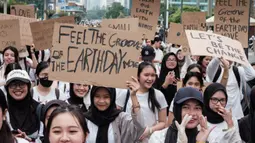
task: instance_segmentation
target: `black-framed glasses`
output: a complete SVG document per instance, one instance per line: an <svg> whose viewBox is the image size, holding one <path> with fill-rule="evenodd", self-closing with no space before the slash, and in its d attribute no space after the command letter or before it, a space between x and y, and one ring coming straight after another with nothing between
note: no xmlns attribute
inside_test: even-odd
<svg viewBox="0 0 255 143"><path fill-rule="evenodd" d="M216 103L220 102L220 104L225 104L226 103L226 99L224 98L220 99L216 98L212 98L209 100L211 100L213 104L218 104Z"/></svg>
<svg viewBox="0 0 255 143"><path fill-rule="evenodd" d="M14 81L16 82L12 82L9 84L9 88L14 89L18 88L16 87L23 88L26 86L26 83L21 81Z"/></svg>

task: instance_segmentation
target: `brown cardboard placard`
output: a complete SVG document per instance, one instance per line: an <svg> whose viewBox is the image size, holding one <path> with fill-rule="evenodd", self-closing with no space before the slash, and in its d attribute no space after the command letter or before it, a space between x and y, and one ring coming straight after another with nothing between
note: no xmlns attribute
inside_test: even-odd
<svg viewBox="0 0 255 143"><path fill-rule="evenodd" d="M52 80L58 80L75 83L90 83L94 85L98 85L111 87L126 88L126 81L131 80L131 76L135 76L137 73L138 61L140 53L139 49L141 45L140 38L142 35L142 33L132 32L122 32L110 31L103 29L88 28L83 26L59 23L55 23L54 30L53 42L53 46L51 50L51 60L49 78Z"/></svg>
<svg viewBox="0 0 255 143"><path fill-rule="evenodd" d="M130 31L134 32L138 31L139 26L138 28L139 19L137 18L123 18L119 19L103 19L101 24L102 26L102 28L112 30L121 31L132 32Z"/></svg>
<svg viewBox="0 0 255 143"><path fill-rule="evenodd" d="M132 0L132 4L131 15L132 17L139 18L139 24L138 24L141 31L145 36L145 38L150 39L154 39L155 34L158 20L160 13L160 0Z"/></svg>
<svg viewBox="0 0 255 143"><path fill-rule="evenodd" d="M214 33L215 33L229 37L229 38L237 40L241 42L244 48L248 48L248 33L249 29L248 25L249 18L249 14L250 0L226 0L224 1L220 0L216 0L215 2L214 15Z"/></svg>
<svg viewBox="0 0 255 143"><path fill-rule="evenodd" d="M22 17L35 18L35 10L33 5L11 5L10 7L10 11L11 15L22 16Z"/></svg>
<svg viewBox="0 0 255 143"><path fill-rule="evenodd" d="M22 48L20 48L19 53L25 53L27 52L26 47L26 45L32 45L33 43L33 41L30 27L29 23L37 21L35 20L37 19L23 17L19 16L10 15L6 14L1 14L0 12L0 20L5 20L18 19L20 24L20 30L21 44ZM23 55L25 56L28 54Z"/></svg>
<svg viewBox="0 0 255 143"><path fill-rule="evenodd" d="M220 57L219 58L223 57L228 60L236 62L244 65L248 65L249 63L243 49L242 45L239 41L231 39L227 37L220 35L208 32L192 30L186 30L186 35L189 43L191 55L206 56Z"/></svg>
<svg viewBox="0 0 255 143"><path fill-rule="evenodd" d="M54 24L55 22L64 23L74 24L75 22L74 17L72 16L64 16L66 17L56 18L58 19L53 19L42 21L31 23L30 24L32 34L34 43L35 44L35 48L39 50L48 49L50 49L52 46L52 39L54 28Z"/></svg>
<svg viewBox="0 0 255 143"><path fill-rule="evenodd" d="M20 28L19 21L18 19L15 19L11 20L0 20L0 51L3 51L3 49L9 46L12 46L17 48L17 49L21 48L20 33Z"/></svg>
<svg viewBox="0 0 255 143"><path fill-rule="evenodd" d="M185 12L183 13L182 14L182 20L183 28L186 30L195 30L206 31L206 13L204 12Z"/></svg>

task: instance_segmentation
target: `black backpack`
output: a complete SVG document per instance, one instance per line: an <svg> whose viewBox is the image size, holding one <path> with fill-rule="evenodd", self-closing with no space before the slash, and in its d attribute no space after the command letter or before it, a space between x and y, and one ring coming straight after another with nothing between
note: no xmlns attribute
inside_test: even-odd
<svg viewBox="0 0 255 143"><path fill-rule="evenodd" d="M244 95L244 97L241 102L242 108L244 115L248 115L249 113L249 102L250 104L248 96L245 94ZM239 89L241 88L241 80L239 71L237 67L235 66L233 66L233 71L237 81ZM214 77L213 82L216 82L218 79L221 73L222 69L220 66L219 66L217 71ZM243 93L246 93L246 92L244 87L243 90L245 90L241 92Z"/></svg>

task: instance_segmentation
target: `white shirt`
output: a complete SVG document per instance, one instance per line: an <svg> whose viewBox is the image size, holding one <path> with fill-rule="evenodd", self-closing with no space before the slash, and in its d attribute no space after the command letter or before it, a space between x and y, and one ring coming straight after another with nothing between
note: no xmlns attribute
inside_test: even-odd
<svg viewBox="0 0 255 143"><path fill-rule="evenodd" d="M148 104L148 100L149 92L142 94L138 94L136 95L138 99L140 106L140 111L142 115L141 116L143 121L144 122L140 124L144 127L151 126L155 125L158 121L158 109L157 111L156 109L154 114L152 110L151 110ZM160 111L168 106L164 96L162 92L156 89L154 89L155 91L155 95L156 99L160 105ZM130 98L129 99L127 103L127 104L126 112L130 114L131 114L132 110L132 102ZM120 106L123 107L123 106L124 105Z"/></svg>
<svg viewBox="0 0 255 143"><path fill-rule="evenodd" d="M89 120L87 120L87 124L89 131L89 133L86 140L86 143L95 143L96 141L98 129L98 126L93 123ZM115 143L114 137L114 133L113 129L112 124L110 124L108 130L108 143Z"/></svg>
<svg viewBox="0 0 255 143"><path fill-rule="evenodd" d="M155 52L155 59L154 60L158 61L162 61L162 60L164 56L162 50L158 48L159 49L154 48Z"/></svg>
<svg viewBox="0 0 255 143"><path fill-rule="evenodd" d="M18 138L17 136L16 141L17 139L17 143L28 143L30 142L22 138Z"/></svg>
<svg viewBox="0 0 255 143"><path fill-rule="evenodd" d="M49 101L57 99L56 93L55 92L55 88L51 88L50 93L49 91L48 95L44 96L42 96L39 92L37 88L37 86L35 87L33 87L33 99L37 101L38 102L49 102ZM67 99L66 95L61 91L59 89L59 100L63 100L63 101Z"/></svg>

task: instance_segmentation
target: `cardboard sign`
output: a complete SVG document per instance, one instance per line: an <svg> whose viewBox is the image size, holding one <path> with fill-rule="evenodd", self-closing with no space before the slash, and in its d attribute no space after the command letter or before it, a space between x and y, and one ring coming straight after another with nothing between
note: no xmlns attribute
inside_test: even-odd
<svg viewBox="0 0 255 143"><path fill-rule="evenodd" d="M121 19L103 19L101 24L102 26L102 28L111 30L122 31L131 32L129 31L134 31L134 32L138 31L138 27L139 19L137 18L123 18Z"/></svg>
<svg viewBox="0 0 255 143"><path fill-rule="evenodd" d="M48 49L50 49L52 46L52 39L54 28L54 24L55 22L64 23L74 24L75 22L74 17L72 16L64 16L66 17L56 18L58 19L53 19L42 21L31 23L30 24L33 37L34 45L35 43L35 48L39 50Z"/></svg>
<svg viewBox="0 0 255 143"><path fill-rule="evenodd" d="M181 24L174 23L170 23L170 27L167 39L169 43L180 45L182 45L182 52L186 55L185 53L189 53L189 47L188 42L185 31L183 28L183 25Z"/></svg>
<svg viewBox="0 0 255 143"><path fill-rule="evenodd" d="M190 49L192 55L206 56L223 57L228 60L236 62L244 65L248 65L249 63L244 52L242 45L240 42L221 35L216 34L202 31L188 30L186 30L186 35L189 43Z"/></svg>
<svg viewBox="0 0 255 143"><path fill-rule="evenodd" d="M237 40L241 42L244 48L248 48L248 34L249 28L248 26L249 14L250 0L217 0L215 1L214 18L214 33L215 33L229 37L229 38Z"/></svg>
<svg viewBox="0 0 255 143"><path fill-rule="evenodd" d="M11 5L10 8L11 15L22 16L22 17L35 18L35 10L33 5Z"/></svg>
<svg viewBox="0 0 255 143"><path fill-rule="evenodd" d="M182 14L182 20L183 28L186 30L195 30L206 31L206 13L204 12L185 12L183 13Z"/></svg>
<svg viewBox="0 0 255 143"><path fill-rule="evenodd" d="M141 30L147 39L154 39L155 34L158 20L160 13L160 0L133 0L132 3L131 16L137 18L139 18L139 26Z"/></svg>
<svg viewBox="0 0 255 143"><path fill-rule="evenodd" d="M140 53L139 49L141 45L140 38L142 35L141 33L131 32L119 32L109 31L102 29L89 28L77 25L55 23L53 41L53 46L51 52L52 57L51 60L49 78L52 80L58 80L75 83L89 83L93 85L106 86L111 87L126 88L126 81L131 80L131 76L135 76L137 73L138 61Z"/></svg>
<svg viewBox="0 0 255 143"><path fill-rule="evenodd" d="M3 51L3 49L9 46L12 46L17 48L17 49L21 47L20 38L20 33L19 20L15 19L16 20L0 20L0 51Z"/></svg>
<svg viewBox="0 0 255 143"><path fill-rule="evenodd" d="M19 50L20 53L24 53L27 52L26 47L26 45L30 45L34 43L33 42L30 26L29 23L37 21L35 20L37 19L23 17L19 16L18 16L3 14L0 13L0 20L5 20L18 19L19 21L20 27L20 31L21 43L22 49ZM25 54L24 56L26 56Z"/></svg>

